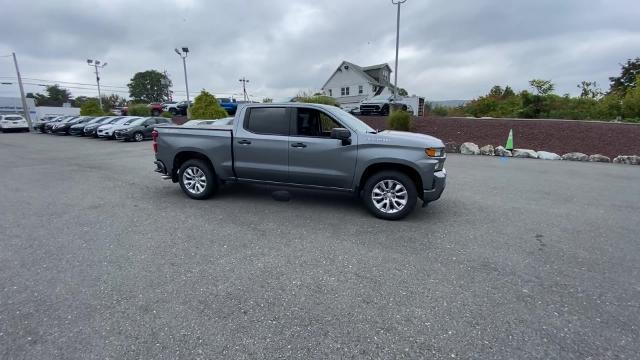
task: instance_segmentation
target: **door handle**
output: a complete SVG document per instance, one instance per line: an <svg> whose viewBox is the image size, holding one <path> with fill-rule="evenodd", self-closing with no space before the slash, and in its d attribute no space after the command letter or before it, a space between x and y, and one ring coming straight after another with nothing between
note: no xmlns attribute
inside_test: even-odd
<svg viewBox="0 0 640 360"><path fill-rule="evenodd" d="M251 141L247 140L242 140L238 141L238 144L244 145L248 145L251 144Z"/></svg>
<svg viewBox="0 0 640 360"><path fill-rule="evenodd" d="M295 143L291 145L291 147L298 148L306 148L307 146L306 144L302 143L298 142L300 143Z"/></svg>

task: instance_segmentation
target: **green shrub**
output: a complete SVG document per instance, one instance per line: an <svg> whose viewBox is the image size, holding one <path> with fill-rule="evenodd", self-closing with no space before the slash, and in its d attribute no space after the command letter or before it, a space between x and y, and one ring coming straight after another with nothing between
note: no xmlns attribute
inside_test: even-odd
<svg viewBox="0 0 640 360"><path fill-rule="evenodd" d="M335 106L339 106L338 102L332 97L321 95L315 95L311 96L300 96L296 97L296 102L322 104Z"/></svg>
<svg viewBox="0 0 640 360"><path fill-rule="evenodd" d="M127 114L130 116L137 116L146 117L151 116L151 114L149 106L145 104L132 104L134 105L129 105L127 109Z"/></svg>
<svg viewBox="0 0 640 360"><path fill-rule="evenodd" d="M161 116L165 118L173 118L173 114L170 112L166 111L162 113Z"/></svg>
<svg viewBox="0 0 640 360"><path fill-rule="evenodd" d="M405 111L399 110L400 111L395 111L390 114L388 118L388 124L391 130L409 131L411 127L411 122L412 118L411 113Z"/></svg>
<svg viewBox="0 0 640 360"><path fill-rule="evenodd" d="M447 116L449 111L447 107L439 105L435 105L432 110L432 112L434 115L441 116Z"/></svg>
<svg viewBox="0 0 640 360"><path fill-rule="evenodd" d="M200 94L195 98L193 103L189 110L189 119L218 119L223 118L228 116L227 112L221 107L214 95L211 94L204 90L202 90Z"/></svg>
<svg viewBox="0 0 640 360"><path fill-rule="evenodd" d="M80 115L85 116L99 116L104 115L104 113L100 107L99 103L97 99L89 99L82 104L80 111Z"/></svg>

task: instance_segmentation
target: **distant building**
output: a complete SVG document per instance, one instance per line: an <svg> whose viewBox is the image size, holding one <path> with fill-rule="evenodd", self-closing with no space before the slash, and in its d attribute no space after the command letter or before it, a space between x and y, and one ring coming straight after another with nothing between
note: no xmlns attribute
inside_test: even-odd
<svg viewBox="0 0 640 360"><path fill-rule="evenodd" d="M67 106L59 107L36 107L34 98L26 98L27 106L28 107L31 120L35 121L45 116L79 115L80 109ZM20 114L24 115L21 99L18 97L0 97L0 114Z"/></svg>
<svg viewBox="0 0 640 360"><path fill-rule="evenodd" d="M21 99L20 97L0 97L0 114L24 114ZM36 115L36 111L35 100L31 98L26 98L27 107L28 107L30 115L33 119Z"/></svg>
<svg viewBox="0 0 640 360"><path fill-rule="evenodd" d="M393 86L390 81L391 69L387 63L363 67L354 64L346 61L343 61L325 83L322 87L324 94L335 98L344 109L348 110L357 106L364 99L379 95L391 95L393 92Z"/></svg>

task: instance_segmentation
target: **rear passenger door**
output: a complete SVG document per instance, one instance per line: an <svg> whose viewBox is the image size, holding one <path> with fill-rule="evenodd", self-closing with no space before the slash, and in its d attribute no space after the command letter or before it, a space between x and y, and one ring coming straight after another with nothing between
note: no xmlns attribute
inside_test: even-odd
<svg viewBox="0 0 640 360"><path fill-rule="evenodd" d="M288 182L288 159L289 133L291 112L289 107L252 107L246 109L243 119L236 119L243 122L236 127L233 143L235 173L238 178L261 181Z"/></svg>

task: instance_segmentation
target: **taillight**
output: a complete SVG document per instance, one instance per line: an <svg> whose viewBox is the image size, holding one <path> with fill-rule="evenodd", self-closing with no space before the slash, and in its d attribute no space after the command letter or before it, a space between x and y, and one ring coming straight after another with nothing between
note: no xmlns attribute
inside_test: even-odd
<svg viewBox="0 0 640 360"><path fill-rule="evenodd" d="M153 130L152 133L153 147L154 153L157 153L158 149L157 143L157 139L159 135L160 134L156 131L158 130Z"/></svg>

